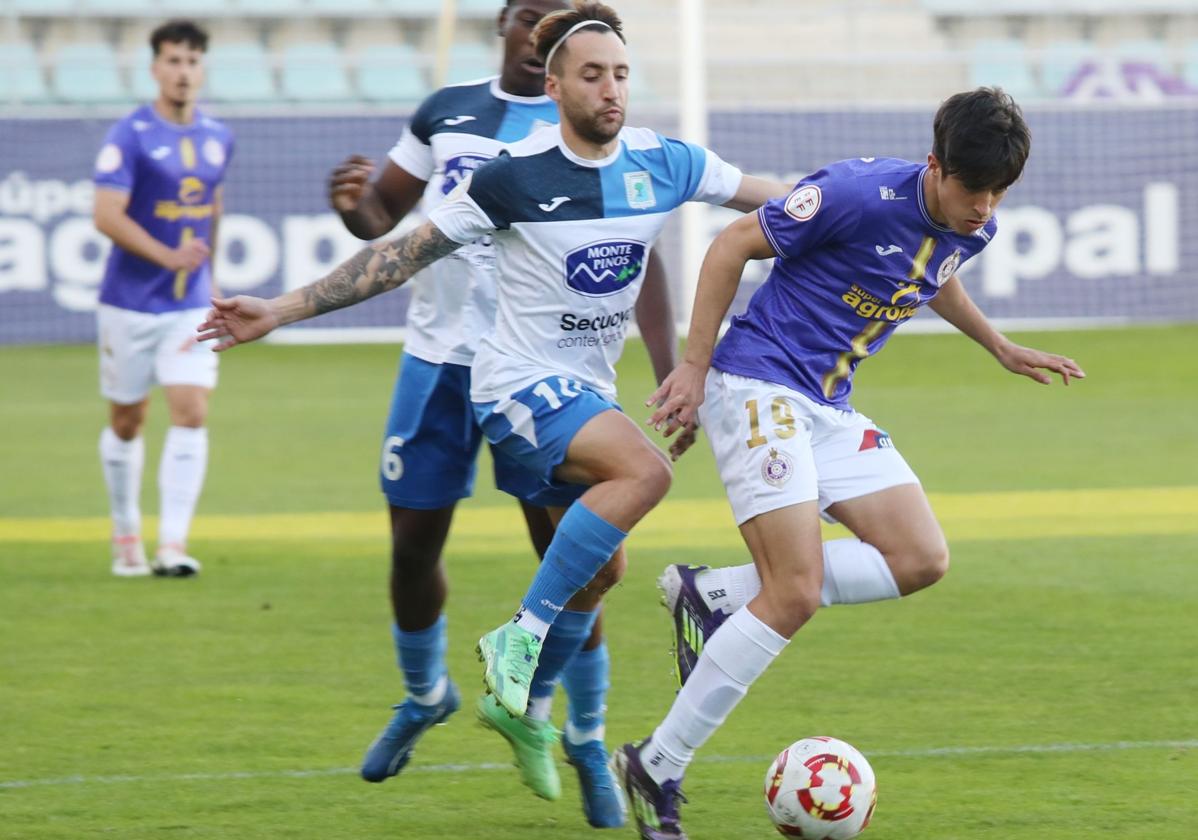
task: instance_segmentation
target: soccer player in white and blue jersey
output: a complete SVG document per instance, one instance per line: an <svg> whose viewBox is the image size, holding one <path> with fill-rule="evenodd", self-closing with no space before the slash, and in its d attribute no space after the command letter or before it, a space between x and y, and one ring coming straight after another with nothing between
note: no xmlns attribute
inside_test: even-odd
<svg viewBox="0 0 1198 840"><path fill-rule="evenodd" d="M756 572L713 578L673 566L663 577L678 620L684 611L707 638L693 662L680 662L681 688L668 715L645 743L624 745L614 756L644 839L675 840L685 837L678 818L679 785L692 756L729 714L753 683L821 604L858 603L900 597L935 583L947 570L948 552L942 531L915 476L885 432L849 405L853 374L860 361L878 352L897 328L925 304L994 354L1003 367L1046 384L1051 370L1068 381L1085 375L1071 359L1015 345L995 330L967 296L956 271L985 247L997 230L996 208L1024 168L1031 137L1017 105L1001 90L980 89L950 97L935 115L933 150L925 163L869 158L837 162L802 180L792 193L733 223L714 241L702 267L684 362L649 400L659 407L649 421L669 434L700 415ZM771 274L716 346L717 335L748 259L775 259ZM846 525L856 537L821 544L820 512ZM715 585L729 588L716 604L704 593Z"/></svg>
<svg viewBox="0 0 1198 840"><path fill-rule="evenodd" d="M185 551L190 523L202 487L208 459L208 439L205 424L209 394L217 382L215 355L195 340L194 325L213 293L211 261L222 204L222 183L232 155L234 139L226 126L197 110L195 102L202 84L207 34L191 21L171 21L155 29L150 39L154 54L151 70L160 87L156 102L141 107L112 126L95 162L95 225L113 243L101 285L97 318L101 393L110 403L110 421L101 434L99 449L110 501L113 526L113 574L127 577L147 575L187 576L198 573L201 565ZM170 418L159 471L160 505L159 541L153 565L147 563L141 538L140 487L144 455L143 429L150 389L155 383L163 387Z"/></svg>
<svg viewBox="0 0 1198 840"><path fill-rule="evenodd" d="M573 650L551 643L561 609L584 586L602 591L617 582L623 571L618 548L630 528L663 498L672 477L668 460L615 405L614 369L644 274L644 262L669 213L684 201L699 200L749 210L786 191L775 183L745 176L709 151L641 129L623 128L629 68L618 16L602 3L579 3L574 11L547 16L533 33L537 53L547 68L546 91L559 105L561 126L537 132L481 167L432 214L429 222L397 241L371 246L323 280L268 301L245 297L216 301L200 333L220 339L219 350L258 338L278 326L353 304L404 283L418 270L484 235L492 236L498 267L498 310L495 329L483 339L472 369L471 398L485 435L545 487L577 499L566 510L516 617L479 640L492 698L483 698L479 711L493 721L502 714L525 715L532 682L552 681Z"/></svg>
<svg viewBox="0 0 1198 840"><path fill-rule="evenodd" d="M392 635L408 695L364 757L360 773L367 781L380 782L400 772L410 759L414 744L432 724L446 720L461 702L446 667L447 623L443 610L448 588L442 554L457 501L470 495L482 436L469 398L469 370L480 339L495 321L495 259L490 237L481 237L412 277L404 353L385 432L380 478L389 506L392 537L390 591L394 617ZM351 232L368 241L382 237L418 206L426 216L458 185L505 146L558 121L557 105L544 94L545 72L529 36L544 15L567 8L566 0L512 0L498 13L497 28L505 46L499 77L444 87L422 102L375 180L369 159L352 155L334 170L330 179L330 202ZM563 613L551 643L567 643L591 633L582 649L569 660L561 679L570 703L562 745L579 773L585 813L592 826L605 827L623 822L601 740L592 736L603 723L609 663L595 597L581 592ZM525 720L504 715L492 722L511 740L523 779L540 797L557 799L561 788L550 746L549 709L555 685L539 683ZM492 446L496 486L519 498L533 544L542 555L553 536L553 517L573 500L538 486L518 464ZM660 383L674 366L674 335L661 261L653 255L635 313Z"/></svg>

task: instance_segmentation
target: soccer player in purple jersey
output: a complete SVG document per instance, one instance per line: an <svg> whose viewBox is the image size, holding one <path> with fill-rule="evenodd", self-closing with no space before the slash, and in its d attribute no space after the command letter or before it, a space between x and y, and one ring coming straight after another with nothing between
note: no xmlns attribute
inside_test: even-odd
<svg viewBox="0 0 1198 840"><path fill-rule="evenodd" d="M175 20L157 27L149 38L154 54L151 69L160 89L155 101L136 110L111 127L95 162L95 226L113 242L100 291L98 317L101 393L110 403L110 423L101 433L99 449L113 517L113 573L119 576L190 576L200 572L200 563L187 554L186 542L207 466L208 441L205 423L209 394L217 380L217 356L195 339L194 326L214 291L210 261L222 207L222 184L233 150L232 134L224 125L200 113L195 103L203 82L208 33L190 21ZM147 563L141 538L140 485L145 450L141 432L146 416L149 389L156 383L164 388L170 420L159 471L160 503L159 541L154 563Z"/></svg>
<svg viewBox="0 0 1198 840"><path fill-rule="evenodd" d="M613 756L644 839L684 839L679 819L680 783L695 752L718 728L757 678L822 604L868 602L907 595L939 581L948 568L948 547L919 482L884 431L849 406L853 372L861 360L879 351L896 327L925 304L992 353L1006 369L1047 385L1052 371L1067 382L1085 375L1071 359L1016 345L993 328L967 295L956 273L962 263L982 250L996 232L995 210L1024 168L1031 137L1017 104L999 89L983 88L949 97L935 116L933 148L925 163L869 158L837 162L802 180L792 193L733 223L715 239L702 266L684 361L649 400L657 407L649 422L668 436L701 418L755 570L704 578L701 568L669 567L661 582L674 612L682 687L662 724L640 745L627 744ZM749 259L776 259L771 274L717 346L717 333ZM820 513L845 524L856 537L821 543Z"/></svg>

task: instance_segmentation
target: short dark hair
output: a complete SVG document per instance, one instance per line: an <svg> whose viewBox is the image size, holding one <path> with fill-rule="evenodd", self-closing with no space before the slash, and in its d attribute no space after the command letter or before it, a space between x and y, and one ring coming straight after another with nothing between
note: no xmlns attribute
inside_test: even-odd
<svg viewBox="0 0 1198 840"><path fill-rule="evenodd" d="M969 191L1006 189L1020 177L1030 151L1031 135L1021 110L1010 95L998 87L983 87L956 94L942 103L934 119L933 153L940 162L946 175L956 176Z"/></svg>
<svg viewBox="0 0 1198 840"><path fill-rule="evenodd" d="M175 19L166 22L154 29L150 36L150 42L155 56L158 56L162 43L185 43L190 47L206 53L209 37L207 31L191 20Z"/></svg>
<svg viewBox="0 0 1198 840"><path fill-rule="evenodd" d="M545 63L551 49L567 31L576 25L589 20L597 25L593 27L584 27L578 31L604 31L608 28L618 36L622 42L626 42L622 29L624 25L615 10L609 6L593 0L575 0L574 9L557 11L544 16L537 25L531 36L537 58ZM562 54L563 46L557 53Z"/></svg>

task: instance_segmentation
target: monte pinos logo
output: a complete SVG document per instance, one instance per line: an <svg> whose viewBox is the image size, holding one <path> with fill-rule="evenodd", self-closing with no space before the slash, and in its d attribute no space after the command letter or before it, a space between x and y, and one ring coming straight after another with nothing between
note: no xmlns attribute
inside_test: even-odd
<svg viewBox="0 0 1198 840"><path fill-rule="evenodd" d="M611 240L592 243L569 252L565 258L566 283L568 287L584 295L596 297L615 294L625 289L643 273L646 249L645 243L628 240Z"/></svg>

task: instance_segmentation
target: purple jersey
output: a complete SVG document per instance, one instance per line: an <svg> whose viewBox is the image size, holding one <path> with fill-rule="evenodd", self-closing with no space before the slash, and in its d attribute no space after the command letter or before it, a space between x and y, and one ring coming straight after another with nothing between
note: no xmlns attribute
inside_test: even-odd
<svg viewBox="0 0 1198 840"><path fill-rule="evenodd" d="M222 124L197 112L193 123L182 127L159 118L152 106L145 105L111 127L96 161L94 180L97 187L129 192L128 216L159 241L173 249L191 237L210 241L215 191L221 183L233 151L232 133ZM207 306L211 292L210 260L193 273L171 271L123 250L114 244L107 262L99 302L124 309L157 313Z"/></svg>
<svg viewBox="0 0 1198 840"><path fill-rule="evenodd" d="M766 282L755 292L744 315L734 317L729 329L714 351L712 366L723 371L791 387L819 403L848 409L854 369L862 359L879 351L897 326L930 301L962 263L982 250L997 230L994 218L974 235L961 235L934 222L926 209L923 188L924 165L903 160L866 158L837 162L802 180L788 198L772 200L757 211L760 224L778 257Z"/></svg>

